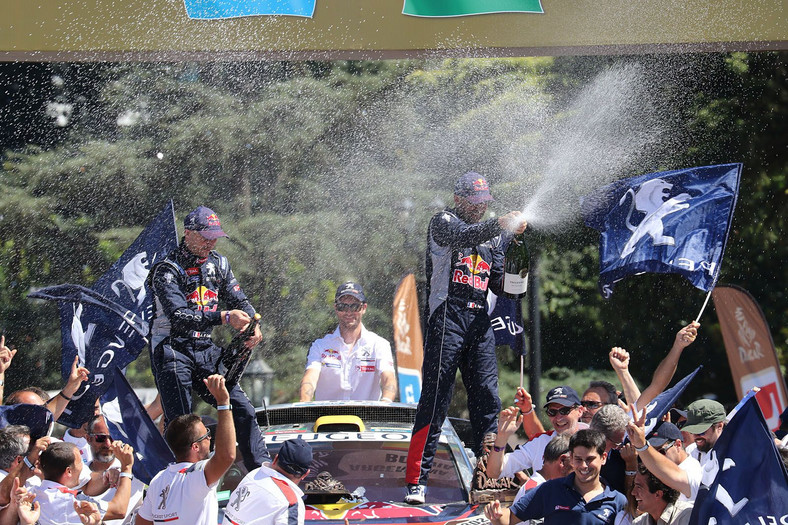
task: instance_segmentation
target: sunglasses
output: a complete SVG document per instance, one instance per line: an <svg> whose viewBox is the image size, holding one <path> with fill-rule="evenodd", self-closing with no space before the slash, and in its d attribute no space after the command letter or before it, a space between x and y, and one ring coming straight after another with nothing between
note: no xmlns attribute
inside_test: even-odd
<svg viewBox="0 0 788 525"><path fill-rule="evenodd" d="M347 311L354 312L358 312L363 308L363 303L348 303L336 302L335 307L336 311L343 312Z"/></svg>
<svg viewBox="0 0 788 525"><path fill-rule="evenodd" d="M605 438L613 445L612 449L616 450L620 450L623 446L624 444L623 440L622 442L616 442L609 438Z"/></svg>
<svg viewBox="0 0 788 525"><path fill-rule="evenodd" d="M559 414L564 416L569 414L577 405L570 407L565 407L558 409L546 408L546 414L550 417L554 417Z"/></svg>
<svg viewBox="0 0 788 525"><path fill-rule="evenodd" d="M675 441L672 441L666 446L661 447L658 451L662 454L664 455L669 449L675 445Z"/></svg>
<svg viewBox="0 0 788 525"><path fill-rule="evenodd" d="M112 443L114 441L113 440L110 435L106 434L90 434L94 440L95 442L100 443L108 442Z"/></svg>
<svg viewBox="0 0 788 525"><path fill-rule="evenodd" d="M581 401L581 405L586 408L595 409L599 408L605 404L601 402L591 401Z"/></svg>
<svg viewBox="0 0 788 525"><path fill-rule="evenodd" d="M191 443L198 443L206 439L210 439L211 435L211 431L208 427L206 433Z"/></svg>

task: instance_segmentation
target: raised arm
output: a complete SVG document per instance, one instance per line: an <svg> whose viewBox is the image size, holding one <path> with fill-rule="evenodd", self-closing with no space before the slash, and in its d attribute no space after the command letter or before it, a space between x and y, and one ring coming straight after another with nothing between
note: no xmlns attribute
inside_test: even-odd
<svg viewBox="0 0 788 525"><path fill-rule="evenodd" d="M5 336L4 334L0 336L0 404L2 404L4 396L4 392L5 372L9 367L17 351L16 349L10 350L5 344Z"/></svg>
<svg viewBox="0 0 788 525"><path fill-rule="evenodd" d="M132 447L119 441L112 442L112 447L115 457L121 462L121 475L118 481L116 492L112 499L109 503L105 514L103 518L106 520L121 519L125 517L128 507L131 493L132 468L134 460L134 451Z"/></svg>
<svg viewBox="0 0 788 525"><path fill-rule="evenodd" d="M494 447L489 453L487 460L487 468L486 473L489 478L493 479L499 477L501 473L503 465L503 458L508 440L521 424L523 419L518 408L513 406L505 409L500 413L498 423L498 432L494 443Z"/></svg>
<svg viewBox="0 0 788 525"><path fill-rule="evenodd" d="M645 389L637 400L637 405L639 409L645 406L658 395L667 388L675 373L679 359L682 354L684 349L690 345L696 338L700 324L693 321L688 325L679 330L676 335L672 346L668 354L659 364L653 374L651 384Z"/></svg>
<svg viewBox="0 0 788 525"><path fill-rule="evenodd" d="M75 356L74 360L68 380L59 393L51 399L49 401L46 406L53 414L56 422L67 406L71 398L81 386L82 382L88 380L89 372L87 368L78 365L79 356Z"/></svg>
<svg viewBox="0 0 788 525"><path fill-rule="evenodd" d="M522 420L523 429L529 439L532 439L535 435L546 432L541 422L538 418L534 409L531 396L523 387L518 387L516 391L515 400L515 404L519 409L523 417Z"/></svg>
<svg viewBox="0 0 788 525"><path fill-rule="evenodd" d="M225 385L225 378L217 373L203 380L206 386L217 402L218 420L214 445L214 454L208 461L204 470L207 485L210 486L219 481L235 460L236 448L236 436L231 409L221 408L230 406L230 396Z"/></svg>
<svg viewBox="0 0 788 525"><path fill-rule="evenodd" d="M625 349L618 347L613 347L609 354L609 359L611 366L616 373L621 384L624 395L627 401L634 403L640 398L641 393L628 369L630 361L630 355Z"/></svg>

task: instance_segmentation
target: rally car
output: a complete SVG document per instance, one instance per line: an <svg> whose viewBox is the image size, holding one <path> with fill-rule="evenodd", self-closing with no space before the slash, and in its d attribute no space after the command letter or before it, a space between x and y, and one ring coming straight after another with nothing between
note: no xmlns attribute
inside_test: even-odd
<svg viewBox="0 0 788 525"><path fill-rule="evenodd" d="M309 476L300 484L306 495L306 522L343 524L345 520L364 520L372 525L396 523L464 524L468 525L488 523L471 497L473 461L451 422L445 422L430 477L426 504L413 506L403 503L405 492L405 466L415 409L413 405L370 402L312 402L272 406L266 410L258 409L257 417L272 457L284 441L294 438L306 439L313 448L313 460ZM247 472L239 460L231 469L219 487L220 508L226 505L232 491Z"/></svg>

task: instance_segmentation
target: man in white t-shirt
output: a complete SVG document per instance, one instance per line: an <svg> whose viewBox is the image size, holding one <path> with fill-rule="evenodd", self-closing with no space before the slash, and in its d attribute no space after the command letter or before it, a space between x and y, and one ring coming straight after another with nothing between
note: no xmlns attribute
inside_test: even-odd
<svg viewBox="0 0 788 525"><path fill-rule="evenodd" d="M303 493L298 485L309 473L312 460L312 449L308 443L300 439L291 439L284 443L271 464L266 464L247 474L230 496L225 512L223 525L303 525L305 516Z"/></svg>
<svg viewBox="0 0 788 525"><path fill-rule="evenodd" d="M235 461L236 439L230 404L230 395L225 386L224 376L214 374L203 380L208 390L217 402L218 420L213 457L210 453L211 434L197 414L187 414L177 417L169 423L165 435L165 439L175 455L176 462L157 474L151 482L146 496L137 514L136 525L147 525L169 521L191 525L215 525L218 521L218 505L216 488L220 479Z"/></svg>
<svg viewBox="0 0 788 525"><path fill-rule="evenodd" d="M391 347L388 341L368 330L362 325L362 318L367 308L367 302L361 286L352 282L346 282L338 288L335 297L335 310L340 324L334 332L314 342L309 350L305 372L300 385L300 401L323 400L377 400L390 402L395 400L397 392Z"/></svg>
<svg viewBox="0 0 788 525"><path fill-rule="evenodd" d="M101 473L106 477L110 485L106 491L94 497L95 500L108 503L115 495L120 466L120 461L114 456L113 443L106 421L103 416L99 416L87 423L86 430L86 437L92 459L87 465L90 472ZM145 485L137 479L131 479L131 492L128 505L125 512L126 517L137 507L143 495ZM124 519L105 520L105 525L120 525Z"/></svg>
<svg viewBox="0 0 788 525"><path fill-rule="evenodd" d="M588 427L579 421L584 411L579 396L575 390L568 386L559 386L550 390L546 395L545 411L555 430L532 436L529 441L511 453L504 455L506 443L522 422L523 416L518 408L511 407L501 412L499 417L498 432L495 443L488 457L487 474L490 478L512 477L518 472L525 469L536 471L542 468L544 449L555 434L573 434L578 430ZM533 407L527 413L533 414Z"/></svg>
<svg viewBox="0 0 788 525"><path fill-rule="evenodd" d="M39 486L29 489L35 493L35 500L40 504L41 514L39 521L42 525L56 525L69 524L80 525L82 522L74 507L75 502L90 501L97 504L103 519L123 519L128 503L132 476L131 472L134 459L134 452L131 446L118 442L113 443L113 452L121 464L121 472L115 495L110 502L97 502L75 490L81 483L80 478L84 465L78 449L71 443L59 441L51 444L39 456L39 465L44 477Z"/></svg>

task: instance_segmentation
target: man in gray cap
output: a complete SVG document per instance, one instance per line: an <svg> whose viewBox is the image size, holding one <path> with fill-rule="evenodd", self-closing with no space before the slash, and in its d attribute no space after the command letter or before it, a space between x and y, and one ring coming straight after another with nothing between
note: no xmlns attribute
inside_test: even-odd
<svg viewBox="0 0 788 525"><path fill-rule="evenodd" d="M290 525L303 525L305 517L303 494L298 485L309 473L312 460L312 448L306 441L299 439L292 439L284 442L271 464L267 464L248 473L232 493L225 509L223 525L278 523L286 523Z"/></svg>
<svg viewBox="0 0 788 525"><path fill-rule="evenodd" d="M335 331L316 341L311 345L307 358L306 369L300 385L300 401L323 400L366 400L390 402L394 401L397 393L396 380L390 343L385 339L366 329L361 321L368 305L361 285L353 282L346 282L337 288L334 307L339 323Z"/></svg>
<svg viewBox="0 0 788 525"><path fill-rule="evenodd" d="M709 456L708 452L713 448L723 430L727 414L723 405L716 401L708 399L701 399L690 404L687 408L687 421L682 430L692 435L694 443L687 447L687 453L698 460L703 467L708 460Z"/></svg>

